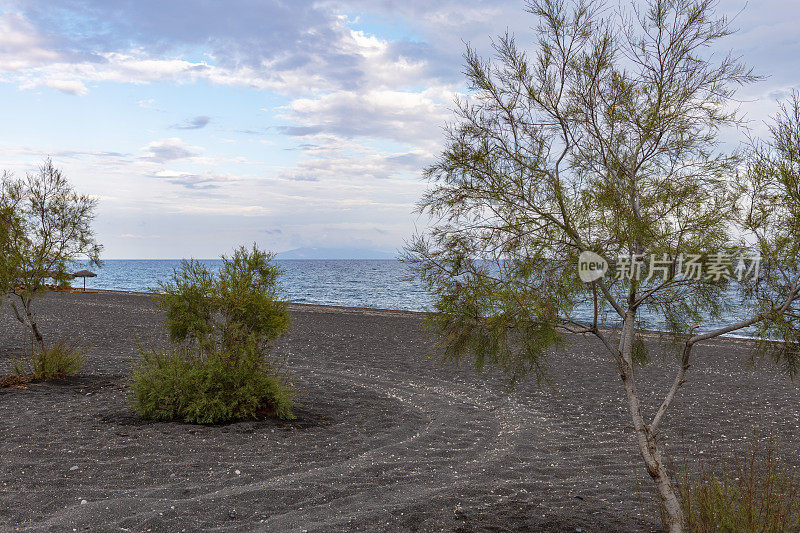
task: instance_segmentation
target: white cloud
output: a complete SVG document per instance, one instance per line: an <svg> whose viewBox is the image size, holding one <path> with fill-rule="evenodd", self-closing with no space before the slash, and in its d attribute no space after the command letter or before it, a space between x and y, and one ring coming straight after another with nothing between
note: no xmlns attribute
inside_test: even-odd
<svg viewBox="0 0 800 533"><path fill-rule="evenodd" d="M358 205L404 205L410 210L418 192L415 185L418 181L420 169L431 162L432 155L423 150L415 148L407 151L393 151L367 145L355 140L327 134L319 134L306 137L307 144L302 145L301 158L292 165L270 169L275 177L292 183L284 187L303 192L314 190L319 192L321 202L342 207Z"/></svg>
<svg viewBox="0 0 800 533"><path fill-rule="evenodd" d="M88 89L81 81L77 80L44 79L38 84L40 85L51 88L64 93L82 96L88 94ZM25 85L22 85L21 88L29 88Z"/></svg>
<svg viewBox="0 0 800 533"><path fill-rule="evenodd" d="M168 50L155 54L145 46L107 49L92 49L80 54L63 54L47 47L46 41L37 34L37 28L19 13L10 13L0 18L0 72L5 72L5 81L15 81L23 89L45 86L76 94L84 94L86 82L110 82L140 84L162 81L177 83L192 83L203 81L222 85L247 87L291 94L361 88L386 88L421 83L430 78L425 60L404 55L393 48L390 42L347 27L347 18L332 18L319 36L324 42L298 57L290 41L283 43L284 48L277 46L263 47L255 46L244 37L232 48L234 41L208 54L208 60L190 60ZM263 55L241 60L233 60L245 51L240 46L248 46L247 53L252 54L258 51Z"/></svg>
<svg viewBox="0 0 800 533"><path fill-rule="evenodd" d="M18 13L0 13L0 72L15 72L24 69L44 64L52 63L60 59L60 54L53 50L48 49L43 38L39 37L33 25L26 19Z"/></svg>
<svg viewBox="0 0 800 533"><path fill-rule="evenodd" d="M152 234L146 235L130 233L124 233L116 236L121 239L150 239L159 238L159 235Z"/></svg>
<svg viewBox="0 0 800 533"><path fill-rule="evenodd" d="M434 150L441 137L441 126L450 116L449 109L454 93L444 88L434 88L419 92L388 90L372 90L364 92L350 91L340 91L313 98L294 99L281 117L298 125L284 128L285 133L298 136L322 133L330 133L347 137L359 136L386 139L424 146Z"/></svg>
<svg viewBox="0 0 800 533"><path fill-rule="evenodd" d="M164 179L172 183L183 186L187 189L200 190L218 189L224 183L228 183L242 180L242 178L231 174L217 173L209 171L201 173L184 172L169 170L161 170L152 175L156 178Z"/></svg>
<svg viewBox="0 0 800 533"><path fill-rule="evenodd" d="M173 137L154 141L141 149L145 153L141 159L159 163L170 161L193 158L199 155L201 148L187 144L177 137Z"/></svg>

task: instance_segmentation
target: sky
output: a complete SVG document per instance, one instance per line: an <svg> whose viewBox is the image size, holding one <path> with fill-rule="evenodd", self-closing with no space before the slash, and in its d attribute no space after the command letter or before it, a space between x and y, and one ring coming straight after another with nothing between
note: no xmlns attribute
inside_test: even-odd
<svg viewBox="0 0 800 533"><path fill-rule="evenodd" d="M212 258L248 242L278 252L300 247L362 248L395 253L426 222L414 213L414 205L426 188L420 172L442 150L442 127L451 117L453 98L466 90L462 71L465 42L488 55L491 38L509 29L523 46L532 42L533 17L523 12L524 1L442 0L263 1L255 0L198 1L128 0L0 0L0 167L23 176L49 156L80 192L93 195L99 202L94 226L107 258ZM800 85L800 1L721 0L716 12L732 17L739 32L720 43L720 53L731 51L766 78L737 94L755 132L759 134L780 100Z"/></svg>

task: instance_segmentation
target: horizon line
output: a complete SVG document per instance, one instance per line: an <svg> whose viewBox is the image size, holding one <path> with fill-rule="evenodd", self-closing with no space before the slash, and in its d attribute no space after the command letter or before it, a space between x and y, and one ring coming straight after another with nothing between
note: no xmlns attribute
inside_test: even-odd
<svg viewBox="0 0 800 533"><path fill-rule="evenodd" d="M192 259L200 261L206 261L221 260L221 257L207 258L192 257L172 258L160 258L162 257L146 258L114 257L116 258L101 258L101 261L113 261L126 260L131 261L135 260L166 261L178 261L188 259ZM347 258L341 257L339 258L293 258L283 259L289 261L322 261L326 260L330 261L345 260L384 260L388 261L395 260L399 260L399 257L385 258L373 258L355 257ZM282 259L277 254L272 259ZM79 259L78 262L87 261L84 259Z"/></svg>

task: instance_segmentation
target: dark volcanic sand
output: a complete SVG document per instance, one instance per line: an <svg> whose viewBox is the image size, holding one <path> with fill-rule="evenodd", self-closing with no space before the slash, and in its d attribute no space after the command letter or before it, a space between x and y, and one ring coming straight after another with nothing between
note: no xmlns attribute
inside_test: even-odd
<svg viewBox="0 0 800 533"><path fill-rule="evenodd" d="M642 531L657 527L649 510L643 519L641 499L649 502L649 483L635 451L618 377L597 342L577 338L551 359L556 391L525 383L510 394L504 391L502 377L438 364L417 314L324 307L292 306L293 329L274 349L288 358L288 370L299 392L296 422L258 421L211 427L142 421L131 411L124 387L137 339L163 339L159 316L148 296L117 293L48 295L38 306L44 333L50 340L70 336L91 347L83 374L68 383L31 385L28 389L0 389L0 530L101 531L196 531L200 530L341 531L453 530L458 531ZM798 463L800 398L797 387L770 366L756 374L746 369L745 343L720 340L698 349L686 388L665 422L665 430L686 434L669 440L673 450L683 445L707 449L711 435L721 450L742 449L754 425L783 439L786 460ZM20 351L26 335L5 307L0 318L0 374L10 370L12 357ZM641 373L642 391L655 382L664 390L668 374L655 363Z"/></svg>

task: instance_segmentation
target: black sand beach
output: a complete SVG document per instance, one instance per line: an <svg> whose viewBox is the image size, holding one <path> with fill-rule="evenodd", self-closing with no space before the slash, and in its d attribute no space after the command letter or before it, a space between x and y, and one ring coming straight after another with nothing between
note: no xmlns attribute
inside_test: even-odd
<svg viewBox="0 0 800 533"><path fill-rule="evenodd" d="M96 294L50 294L37 306L46 339L74 338L90 349L83 374L65 383L31 385L26 389L0 389L0 531L13 531L637 531L658 529L652 515L641 516L642 501L649 506L651 484L637 458L615 368L596 342L575 337L551 359L556 391L526 383L507 394L502 376L439 364L417 314L314 306L292 306L293 330L274 349L287 357L289 373L299 392L295 422L255 421L212 427L142 421L131 410L125 386L137 339L164 342L159 315L146 295L104 293ZM665 431L686 435L670 439L670 449L708 450L711 437L722 454L744 448L754 426L782 438L786 461L800 465L800 390L766 361L756 374L747 367L746 343L724 339L699 348L685 388L665 423ZM0 373L8 373L26 335L4 307L0 316ZM672 372L655 352L655 362L641 372L642 391L656 383L663 392Z"/></svg>

